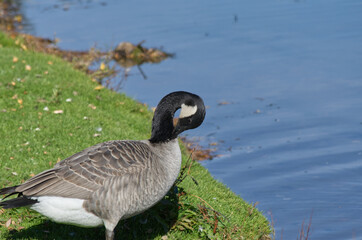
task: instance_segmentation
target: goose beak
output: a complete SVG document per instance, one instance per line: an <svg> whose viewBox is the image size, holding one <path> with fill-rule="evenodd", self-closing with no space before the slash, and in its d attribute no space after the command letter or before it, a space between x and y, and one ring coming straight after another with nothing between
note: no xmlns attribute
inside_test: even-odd
<svg viewBox="0 0 362 240"><path fill-rule="evenodd" d="M181 128L179 118L174 118L173 121L173 125L174 129L173 130L173 134L177 136L181 131Z"/></svg>
<svg viewBox="0 0 362 240"><path fill-rule="evenodd" d="M173 125L175 129L177 125L178 125L179 119L180 118L175 117L173 120Z"/></svg>

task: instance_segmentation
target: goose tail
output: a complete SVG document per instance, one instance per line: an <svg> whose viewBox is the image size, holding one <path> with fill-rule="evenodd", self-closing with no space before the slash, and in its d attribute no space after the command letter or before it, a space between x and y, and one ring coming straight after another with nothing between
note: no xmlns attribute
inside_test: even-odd
<svg viewBox="0 0 362 240"><path fill-rule="evenodd" d="M16 193L16 190L15 189L19 186L11 186L13 187L8 187L0 189L0 195L11 194L9 195L14 194ZM5 199L7 197L6 195Z"/></svg>
<svg viewBox="0 0 362 240"><path fill-rule="evenodd" d="M0 202L0 207L4 208L5 209L14 208L31 205L37 202L38 201L28 198L15 190L18 186L11 186L13 187L8 187L0 189L0 195L6 195L2 200L9 197L10 196L15 194L19 194L17 198L12 199Z"/></svg>
<svg viewBox="0 0 362 240"><path fill-rule="evenodd" d="M21 207L25 206L32 205L38 202L37 200L34 200L26 197L22 195L18 197L13 199L8 200L1 202L0 203L0 207L7 209Z"/></svg>

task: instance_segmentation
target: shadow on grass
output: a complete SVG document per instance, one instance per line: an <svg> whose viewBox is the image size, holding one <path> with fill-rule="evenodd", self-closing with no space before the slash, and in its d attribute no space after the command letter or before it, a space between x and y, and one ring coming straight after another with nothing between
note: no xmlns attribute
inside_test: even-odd
<svg viewBox="0 0 362 240"><path fill-rule="evenodd" d="M153 207L145 212L129 219L123 220L117 225L115 239L153 239L157 236L161 236L166 234L176 222L178 217L178 198L175 190L175 192L171 194L169 193L166 197ZM105 239L105 231L104 227L92 228L84 228L68 225L55 223L50 221L45 221L44 223L37 225L18 231L14 230L10 231L6 239L67 239Z"/></svg>

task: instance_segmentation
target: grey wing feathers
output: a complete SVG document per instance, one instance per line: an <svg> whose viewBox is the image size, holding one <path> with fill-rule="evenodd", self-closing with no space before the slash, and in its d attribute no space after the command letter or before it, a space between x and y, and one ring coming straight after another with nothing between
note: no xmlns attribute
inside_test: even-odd
<svg viewBox="0 0 362 240"><path fill-rule="evenodd" d="M106 179L115 176L121 176L127 173L131 173L137 169L144 167L153 156L147 144L139 141L110 141L104 143L98 144L84 150L56 164L54 168L45 171L35 176L24 183L16 187L16 192L20 192L27 196L57 196L87 199L91 193L101 187Z"/></svg>

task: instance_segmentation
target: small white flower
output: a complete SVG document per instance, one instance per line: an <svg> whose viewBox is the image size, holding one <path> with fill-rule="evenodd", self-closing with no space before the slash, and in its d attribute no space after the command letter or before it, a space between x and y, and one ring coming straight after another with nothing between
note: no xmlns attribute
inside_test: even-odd
<svg viewBox="0 0 362 240"><path fill-rule="evenodd" d="M67 98L66 101L67 102L72 102L72 99L71 98Z"/></svg>
<svg viewBox="0 0 362 240"><path fill-rule="evenodd" d="M101 132L102 131L102 127L97 127L96 130L97 132Z"/></svg>
<svg viewBox="0 0 362 240"><path fill-rule="evenodd" d="M40 131L40 128L36 128L35 131Z"/></svg>
<svg viewBox="0 0 362 240"><path fill-rule="evenodd" d="M46 105L43 109L45 111L49 111L49 109Z"/></svg>
<svg viewBox="0 0 362 240"><path fill-rule="evenodd" d="M198 231L201 232L203 231L203 227L201 226L199 226Z"/></svg>
<svg viewBox="0 0 362 240"><path fill-rule="evenodd" d="M88 120L88 117L86 116L83 117L84 120Z"/></svg>

